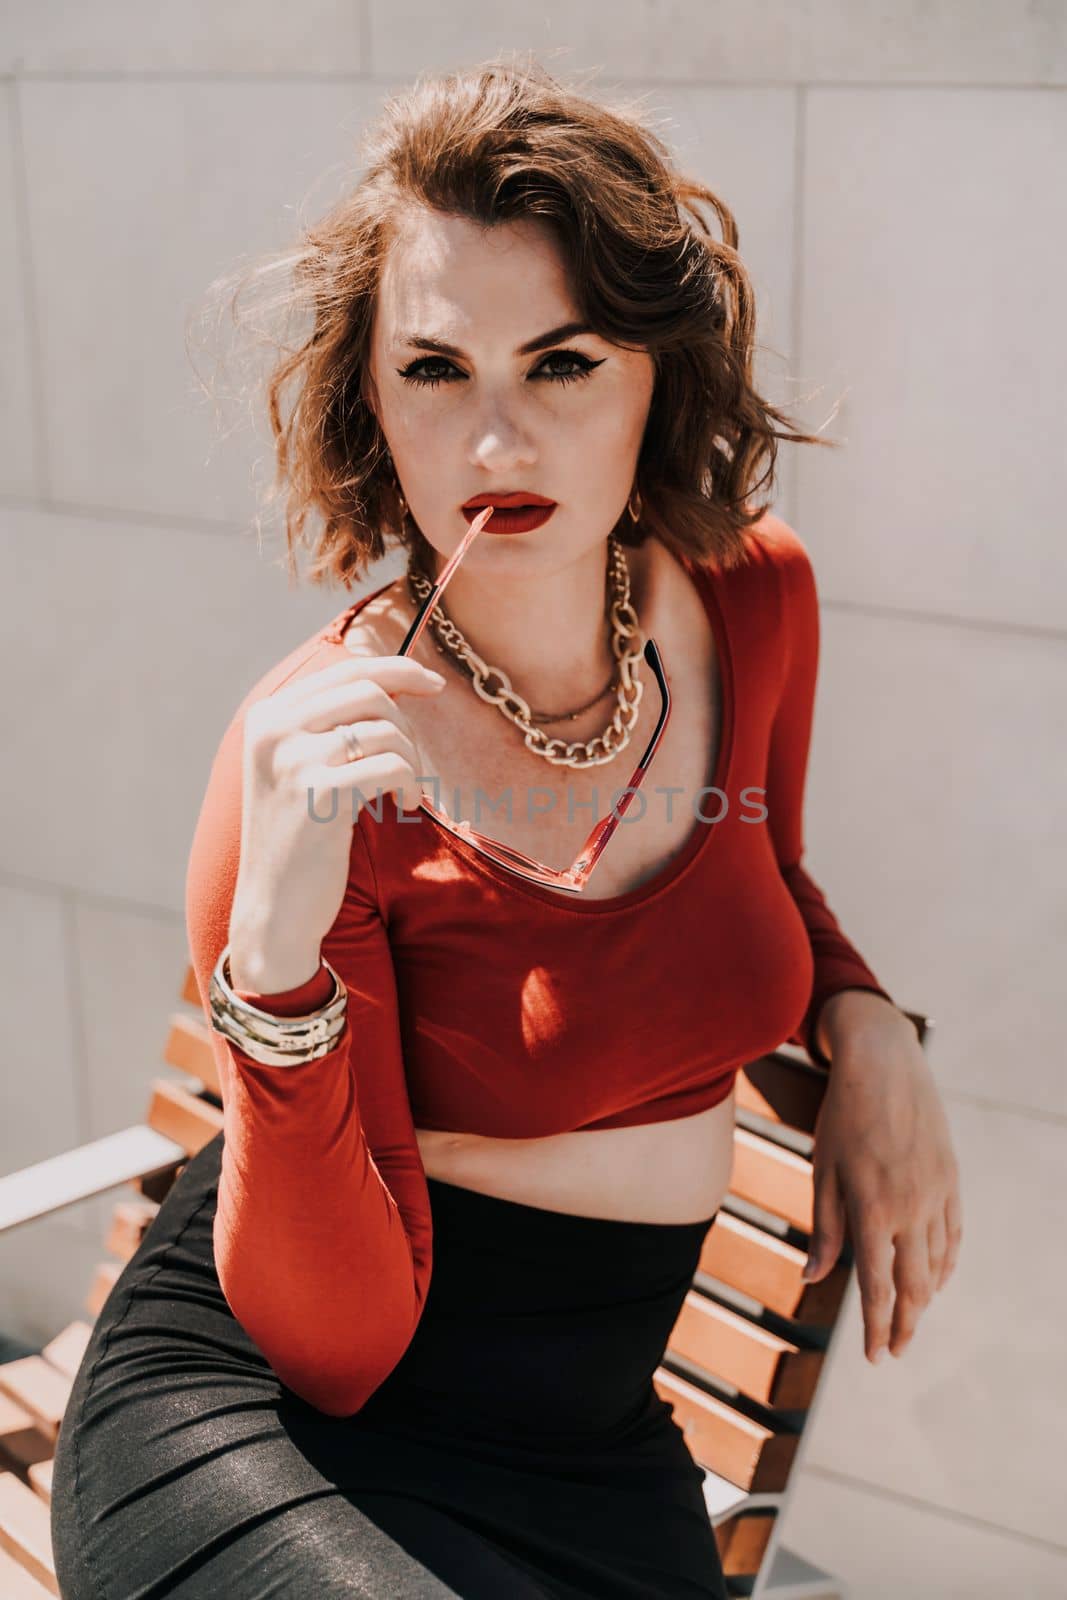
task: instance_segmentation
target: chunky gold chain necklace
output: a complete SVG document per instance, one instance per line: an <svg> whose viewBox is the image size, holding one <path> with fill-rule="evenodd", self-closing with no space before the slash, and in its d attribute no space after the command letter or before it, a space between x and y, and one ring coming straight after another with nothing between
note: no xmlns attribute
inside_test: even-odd
<svg viewBox="0 0 1067 1600"><path fill-rule="evenodd" d="M579 768L609 763L630 743L644 687L635 670L644 654L638 619L630 601L630 579L624 551L612 534L608 540L608 587L611 595L612 651L618 666L612 681L616 684L617 704L605 732L586 742L573 742L551 737L534 724L535 713L513 687L504 669L487 666L438 603L430 613L429 624L442 649L455 660L481 698L496 707L523 732L526 748L553 764ZM433 585L422 573L409 566L408 583L417 606L423 604ZM499 690L489 686L490 677L499 680ZM544 716L541 720L563 720Z"/></svg>

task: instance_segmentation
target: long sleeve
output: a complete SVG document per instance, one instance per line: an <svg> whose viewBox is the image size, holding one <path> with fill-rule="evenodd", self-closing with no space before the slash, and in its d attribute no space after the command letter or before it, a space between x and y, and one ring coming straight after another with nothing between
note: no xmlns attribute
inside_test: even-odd
<svg viewBox="0 0 1067 1600"><path fill-rule="evenodd" d="M361 824L354 826L349 880L341 910L321 948L349 991L346 1029L329 1055L295 1067L264 1066L211 1030L223 1097L224 1143L213 1238L216 1268L228 1305L284 1383L319 1410L339 1417L357 1411L398 1362L414 1334L430 1281L432 1232L428 1195L405 1081L392 959ZM243 706L226 729L215 758L191 847L186 883L186 915L190 952L206 1017L209 978L226 943L238 866L242 807ZM296 990L252 1000L282 1015L314 1008L332 987L324 969Z"/></svg>
<svg viewBox="0 0 1067 1600"><path fill-rule="evenodd" d="M816 1028L822 1005L833 995L846 989L866 989L894 1002L860 954L845 937L820 888L804 868L803 801L813 719L819 655L819 614L815 579L806 549L791 529L777 549L775 563L781 583L780 625L785 637L783 679L769 744L766 807L778 865L807 929L814 961L813 989L807 1011L791 1041L807 1050L812 1059L827 1068L831 1064L816 1042Z"/></svg>

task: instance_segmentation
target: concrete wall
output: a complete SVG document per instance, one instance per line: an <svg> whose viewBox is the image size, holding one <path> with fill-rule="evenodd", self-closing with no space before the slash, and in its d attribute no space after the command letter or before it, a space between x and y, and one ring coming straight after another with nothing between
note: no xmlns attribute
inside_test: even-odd
<svg viewBox="0 0 1067 1600"><path fill-rule="evenodd" d="M0 259L3 794L0 875L5 1052L0 1167L6 1171L140 1118L186 958L182 895L186 855L213 748L238 698L263 670L351 597L287 585L277 543L260 554L248 524L261 431L221 438L189 370L185 320L212 278L322 209L365 117L418 70L473 62L503 46L534 47L550 69L603 68L592 92L644 92L680 156L732 206L761 301L762 374L776 399L821 388L801 414L817 421L844 395L832 432L846 448L784 450L779 508L812 549L823 606L823 662L807 806L809 861L846 928L900 1002L936 1019L932 1057L962 1162L965 1239L961 1263L901 1361L867 1365L855 1301L789 1516L786 1539L847 1578L860 1598L1067 1594L1062 1498L1064 1147L1067 1089L1055 979L1063 967L1065 595L1063 407L1067 6L991 0L723 4L716 0L548 0L522 7L477 0L146 7L124 0L79 9L14 0L0 49ZM39 1343L80 1309L107 1207L87 1206L0 1240L0 1326Z"/></svg>

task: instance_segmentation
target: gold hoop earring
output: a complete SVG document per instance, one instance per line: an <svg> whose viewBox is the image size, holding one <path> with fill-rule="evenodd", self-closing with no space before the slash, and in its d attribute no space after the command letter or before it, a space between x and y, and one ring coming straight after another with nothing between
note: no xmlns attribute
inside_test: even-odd
<svg viewBox="0 0 1067 1600"><path fill-rule="evenodd" d="M641 517L643 506L641 496L639 490L635 487L630 496L627 503L627 508L632 522L636 525Z"/></svg>
<svg viewBox="0 0 1067 1600"><path fill-rule="evenodd" d="M386 456L390 471L390 479L397 497L400 512L402 517L407 515L408 508L406 499L401 488L395 466L390 452L386 450Z"/></svg>

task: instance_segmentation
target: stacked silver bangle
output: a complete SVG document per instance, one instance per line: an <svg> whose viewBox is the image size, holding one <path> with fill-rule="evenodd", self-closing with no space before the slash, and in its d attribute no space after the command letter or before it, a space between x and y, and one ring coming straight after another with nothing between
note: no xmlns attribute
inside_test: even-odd
<svg viewBox="0 0 1067 1600"><path fill-rule="evenodd" d="M242 1000L233 990L229 970L229 944L220 955L209 984L209 1003L212 1027L254 1060L265 1065L290 1066L321 1058L334 1048L345 1027L348 997L347 988L330 963L323 958L323 963L334 982L334 992L329 1001L311 1013L288 1017L269 1013Z"/></svg>

